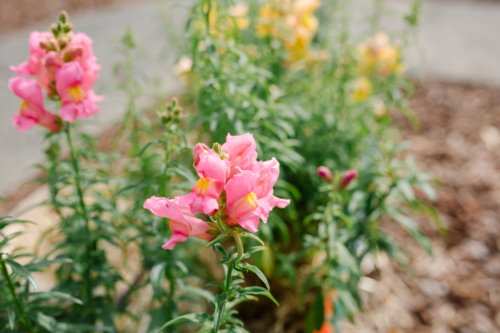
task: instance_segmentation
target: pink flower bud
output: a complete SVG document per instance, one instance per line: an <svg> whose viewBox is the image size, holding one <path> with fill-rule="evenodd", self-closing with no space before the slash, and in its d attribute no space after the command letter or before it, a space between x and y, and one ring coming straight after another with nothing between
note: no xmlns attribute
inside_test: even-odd
<svg viewBox="0 0 500 333"><path fill-rule="evenodd" d="M320 166L317 170L317 174L326 182L331 182L332 178L332 173L330 169L324 166Z"/></svg>
<svg viewBox="0 0 500 333"><path fill-rule="evenodd" d="M49 51L51 52L48 52L44 59L44 61L45 67L49 68L52 67L59 67L63 65L63 61L61 57L58 53L54 51Z"/></svg>
<svg viewBox="0 0 500 333"><path fill-rule="evenodd" d="M357 178L358 174L357 170L353 169L347 170L343 177L338 186L339 190L343 190L348 187L348 186L351 182L353 180L356 178Z"/></svg>

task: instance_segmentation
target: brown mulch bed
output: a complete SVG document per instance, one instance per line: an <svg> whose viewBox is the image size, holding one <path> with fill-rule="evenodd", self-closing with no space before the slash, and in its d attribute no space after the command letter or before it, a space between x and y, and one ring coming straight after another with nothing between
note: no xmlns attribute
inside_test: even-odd
<svg viewBox="0 0 500 333"><path fill-rule="evenodd" d="M491 333L500 332L500 130L500 89L434 82L427 82L424 87L419 88L412 100L412 108L421 119L421 129L417 133L413 131L408 121L398 116L395 120L403 129L403 137L412 143L411 151L421 169L433 172L442 181L435 205L448 227L448 236L441 237L436 227L428 220L419 221L424 233L432 239L435 250L435 257L431 258L406 234L388 222L385 228L412 253L409 273L382 258L376 260L378 268L376 276L364 293L366 311L357 317L357 327L346 324L346 332L390 332L467 333L478 332ZM368 265L368 273L374 269Z"/></svg>

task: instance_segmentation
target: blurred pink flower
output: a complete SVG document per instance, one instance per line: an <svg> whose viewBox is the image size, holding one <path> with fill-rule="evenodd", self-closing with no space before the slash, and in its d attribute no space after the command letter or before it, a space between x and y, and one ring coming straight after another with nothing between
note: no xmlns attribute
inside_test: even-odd
<svg viewBox="0 0 500 333"><path fill-rule="evenodd" d="M170 239L161 248L172 250L176 243L185 242L189 236L209 241L213 236L206 233L211 227L205 222L195 217L188 207L179 205L178 198L172 200L165 198L159 198L154 196L144 202L144 208L148 209L156 215L170 219L169 224L173 233Z"/></svg>
<svg viewBox="0 0 500 333"><path fill-rule="evenodd" d="M225 213L228 217L227 223L231 225L238 224L245 229L252 232L256 232L260 223L260 218L266 223L270 212L274 207L285 208L290 202L290 200L281 199L273 195L273 188L279 176L279 164L277 160L273 158L272 160L257 163L252 170L243 170L228 181L225 187L227 202L227 206Z"/></svg>
<svg viewBox="0 0 500 333"><path fill-rule="evenodd" d="M327 182L331 182L332 178L332 173L330 169L324 166L320 166L317 170L317 174L325 181Z"/></svg>
<svg viewBox="0 0 500 333"><path fill-rule="evenodd" d="M85 73L78 62L73 61L63 65L63 66L56 71L56 89L61 98L62 106L59 111L62 119L68 122L73 122L77 119L85 119L99 111L99 107L94 102L102 100L100 96L95 95L92 90L84 90Z"/></svg>
<svg viewBox="0 0 500 333"><path fill-rule="evenodd" d="M41 42L46 45L49 44L57 45L57 41L52 33L34 31L30 33L29 44L29 50L30 54L29 58L18 66L10 66L10 69L15 73L19 75L35 76L36 79L43 88L49 93L51 92L49 86L54 77L52 76L45 66L44 62L47 51L40 46Z"/></svg>
<svg viewBox="0 0 500 333"><path fill-rule="evenodd" d="M353 180L356 178L357 178L358 174L357 170L353 169L347 170L343 177L338 186L340 190L343 190L348 187L348 186L351 182Z"/></svg>
<svg viewBox="0 0 500 333"><path fill-rule="evenodd" d="M213 215L219 208L219 204L218 200L226 182L226 175L229 164L229 160L220 158L218 154L213 152L199 154L199 163L197 166L197 171L200 178L194 185L192 188L192 192L179 198L180 205L189 205L192 212L202 212L208 215Z"/></svg>
<svg viewBox="0 0 500 333"><path fill-rule="evenodd" d="M46 128L52 132L57 132L61 127L60 119L45 109L43 103L44 103L42 89L36 81L22 77L16 77L9 80L9 88L19 97L23 99L23 102L20 108L20 113L14 116L13 123L17 130L18 131L26 131L38 124Z"/></svg>
<svg viewBox="0 0 500 333"><path fill-rule="evenodd" d="M222 151L228 154L231 162L228 178L229 180L241 170L251 170L256 162L258 155L256 151L256 144L252 134L247 133L239 136L232 136L229 134L227 135L226 142L222 146Z"/></svg>
<svg viewBox="0 0 500 333"><path fill-rule="evenodd" d="M86 91L91 89L94 83L98 77L101 66L97 64L97 59L93 53L92 44L92 39L84 33L79 32L74 34L71 38L71 41L62 53L63 58L65 62L76 61L79 63L84 73L84 80L82 84L82 89Z"/></svg>

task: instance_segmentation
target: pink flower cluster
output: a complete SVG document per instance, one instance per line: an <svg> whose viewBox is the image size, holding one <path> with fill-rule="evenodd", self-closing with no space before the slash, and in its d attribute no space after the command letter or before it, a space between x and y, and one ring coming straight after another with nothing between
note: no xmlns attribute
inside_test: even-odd
<svg viewBox="0 0 500 333"><path fill-rule="evenodd" d="M60 129L61 125L59 117L44 109L42 87L52 99L60 99L61 103L59 114L63 121L73 122L77 119L84 119L98 112L100 108L94 103L103 99L93 93L92 87L98 76L98 71L102 68L97 63L92 48L92 41L85 33L68 33L63 37L70 39L61 41L56 38L52 32L41 32L33 31L30 36L29 43L30 57L17 67L11 66L10 70L22 77L15 77L9 80L9 88L23 101L19 114L14 116L14 125L18 131L26 131L38 124L54 132ZM25 76L33 76L35 80L30 79Z"/></svg>
<svg viewBox="0 0 500 333"><path fill-rule="evenodd" d="M191 193L174 199L152 197L145 202L144 207L160 217L170 218L170 225L173 235L163 248L172 250L176 243L185 241L189 236L209 240L213 237L205 232L211 229L207 223L195 217L193 213L200 212L212 216L220 210L223 216L222 220L229 225L234 226L238 225L251 232L256 232L261 220L266 223L270 212L274 207L285 208L291 201L273 196L273 188L279 176L279 162L274 158L268 161L257 161L256 143L252 135L248 133L240 136L232 136L228 134L226 141L222 146L220 155L201 143L197 144L193 151L194 165L200 178L193 186Z"/></svg>

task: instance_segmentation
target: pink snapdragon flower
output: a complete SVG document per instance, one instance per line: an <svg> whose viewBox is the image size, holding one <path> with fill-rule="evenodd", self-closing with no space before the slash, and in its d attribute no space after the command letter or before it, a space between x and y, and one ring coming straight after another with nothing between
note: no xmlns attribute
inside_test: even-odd
<svg viewBox="0 0 500 333"><path fill-rule="evenodd" d="M191 193L179 198L180 205L185 205L190 207L192 212L202 212L208 215L213 215L219 208L219 204L218 200L226 182L226 177L229 164L229 160L225 159L221 159L219 155L214 152L208 152L199 154L199 162L197 166L197 172L200 178L194 185Z"/></svg>
<svg viewBox="0 0 500 333"><path fill-rule="evenodd" d="M227 153L231 162L228 176L228 180L242 170L251 170L255 165L258 155L256 151L256 144L252 134L247 133L242 135L236 136L227 135L226 141L221 148L223 152Z"/></svg>
<svg viewBox="0 0 500 333"><path fill-rule="evenodd" d="M65 64L59 69L56 72L56 89L61 98L62 106L59 111L62 119L68 122L73 122L77 119L85 119L99 111L99 107L94 102L99 101L103 98L94 94L92 90L85 90L85 74L79 63L74 61Z"/></svg>
<svg viewBox="0 0 500 333"><path fill-rule="evenodd" d="M82 84L82 89L86 91L90 90L98 77L101 66L97 64L97 59L93 52L91 38L84 33L74 33L69 44L62 52L62 56L65 62L76 61L79 63L84 73L84 80Z"/></svg>
<svg viewBox="0 0 500 333"><path fill-rule="evenodd" d="M238 224L245 229L252 232L256 232L260 223L260 218L266 223L270 212L274 207L285 208L291 201L273 196L273 188L279 176L279 163L274 157L271 161L259 162L254 166L253 170L244 170L240 172L228 181L225 187L227 202L227 207L224 214L228 216L227 223L231 225Z"/></svg>
<svg viewBox="0 0 500 333"><path fill-rule="evenodd" d="M208 241L213 237L206 233L211 227L205 222L195 217L188 207L179 205L178 198L172 200L165 198L159 198L154 196L144 202L144 208L148 209L156 215L170 219L169 224L173 233L170 239L161 248L172 250L177 242L178 243L186 241L190 236Z"/></svg>
<svg viewBox="0 0 500 333"><path fill-rule="evenodd" d="M16 67L10 65L10 69L15 73L19 75L30 76L34 76L40 85L49 93L51 92L49 86L53 79L53 77L45 66L45 58L48 52L40 46L41 43L57 45L57 41L52 33L34 31L30 33L29 44L29 49L30 55L28 59Z"/></svg>
<svg viewBox="0 0 500 333"><path fill-rule="evenodd" d="M45 109L43 103L43 96L42 89L36 81L22 77L17 77L9 79L9 89L15 94L23 100L19 113L13 117L13 123L18 132L22 131L26 131L38 124L46 128L52 132L57 132L61 127L60 119Z"/></svg>

